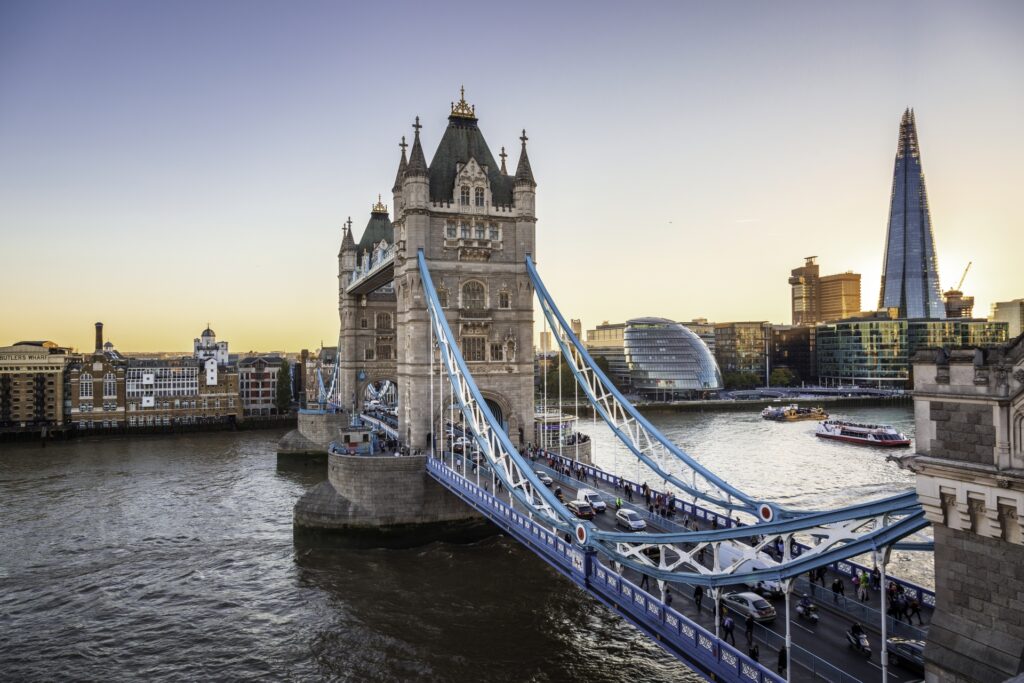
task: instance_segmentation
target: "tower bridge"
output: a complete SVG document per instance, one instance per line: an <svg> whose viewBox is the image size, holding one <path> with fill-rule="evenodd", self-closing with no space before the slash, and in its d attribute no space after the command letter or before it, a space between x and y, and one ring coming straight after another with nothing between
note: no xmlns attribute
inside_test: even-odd
<svg viewBox="0 0 1024 683"><path fill-rule="evenodd" d="M886 586L889 554L893 547L927 548L931 540L919 534L940 517L941 504L923 510L915 491L832 510L799 510L744 492L706 468L648 422L598 368L558 308L535 263L535 183L523 130L516 174L506 171L504 147L497 164L480 130L475 110L463 97L452 106L447 127L428 166L417 116L409 158L404 137L393 190L394 222L379 197L358 245L347 222L339 255L339 344L334 374L320 384L321 401L342 410L359 413L366 385L384 378L397 383L397 417L379 425L404 443L408 458L370 458L331 453L328 480L296 505L296 526L345 528L374 519L389 530L422 524L493 523L699 673L715 680L746 681L817 680L909 680L909 669L891 666L885 643L891 634L927 639L927 627L912 630L888 616L884 590L870 593L871 607L830 596L819 600L824 617L812 630L791 620L793 593L809 590L808 572L850 577L858 557L869 557ZM534 416L532 345L534 296L585 399L652 481L665 482L661 492L642 491L637 482L547 453L529 452ZM571 470L607 499L664 493L673 513L651 520L646 531L625 533L604 522L580 520L539 476L546 470L569 492L580 486L563 474ZM760 661L728 641L722 630L726 592L760 584L774 586L783 623L755 630L753 641L761 643ZM850 656L844 632L853 621L863 622L874 645L871 657ZM899 581L921 603L927 624L943 597ZM929 681L974 680L938 667L929 669ZM709 596L704 608L689 601L698 587ZM382 497L414 509L378 509ZM928 661L950 661L937 650ZM782 652L790 666L775 667ZM672 515L695 523L681 526Z"/></svg>

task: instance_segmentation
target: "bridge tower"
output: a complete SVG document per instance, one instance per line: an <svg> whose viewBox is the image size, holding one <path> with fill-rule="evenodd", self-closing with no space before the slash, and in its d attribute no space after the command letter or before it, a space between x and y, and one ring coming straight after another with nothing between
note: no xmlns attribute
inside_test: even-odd
<svg viewBox="0 0 1024 683"><path fill-rule="evenodd" d="M397 314L397 362L400 437L412 448L426 449L430 441L430 331L429 316L417 267L417 250L423 250L448 318L469 367L495 415L517 446L532 439L533 405L533 293L524 262L526 254L535 255L535 183L527 153L525 130L520 138L521 151L515 176L507 172L504 147L497 163L478 126L475 108L467 103L463 95L452 105L446 129L429 164L424 155L417 116L409 159L402 158L394 190L396 254L394 272Z"/></svg>
<svg viewBox="0 0 1024 683"><path fill-rule="evenodd" d="M339 256L339 307L340 329L338 351L340 389L338 393L339 400L347 410L355 408L356 412L362 409L365 388L369 383L385 379L396 381L395 291L389 282L371 292L355 294L347 293L346 288L355 269L367 270L375 254L391 245L394 240L394 231L387 207L379 200L372 206L370 216L359 242L355 244L350 218L347 223Z"/></svg>
<svg viewBox="0 0 1024 683"><path fill-rule="evenodd" d="M916 474L919 499L934 529L935 550L936 603L925 651L925 678L928 683L954 683L1002 681L1024 673L1024 410L1024 335L995 348L920 351L914 359L916 436L917 453L902 459Z"/></svg>

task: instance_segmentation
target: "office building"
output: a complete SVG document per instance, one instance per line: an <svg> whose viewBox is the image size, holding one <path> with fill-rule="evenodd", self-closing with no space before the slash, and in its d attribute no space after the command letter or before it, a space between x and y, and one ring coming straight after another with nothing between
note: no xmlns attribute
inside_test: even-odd
<svg viewBox="0 0 1024 683"><path fill-rule="evenodd" d="M1008 334L1010 338L1015 338L1024 332L1024 298L1003 302L997 302L992 304L990 320L994 322L1005 322L1008 326Z"/></svg>
<svg viewBox="0 0 1024 683"><path fill-rule="evenodd" d="M240 359L238 363L238 375L239 389L243 413L246 417L253 416L267 416L279 413L276 405L279 377L283 360L281 356L269 355L267 356L251 356ZM290 380L287 373L284 381Z"/></svg>
<svg viewBox="0 0 1024 683"><path fill-rule="evenodd" d="M722 373L748 373L756 375L764 381L768 348L766 339L770 329L769 323L762 321L758 322L736 322L715 324L715 357Z"/></svg>
<svg viewBox="0 0 1024 683"><path fill-rule="evenodd" d="M938 347L987 346L1007 341L1008 324L983 320L913 320L890 318L882 311L874 317L851 319L817 326L815 337L817 369L820 380L826 384L850 384L883 388L906 388L910 377L910 359L918 349Z"/></svg>
<svg viewBox="0 0 1024 683"><path fill-rule="evenodd" d="M695 318L688 322L679 321L684 326L699 336L713 355L715 352L715 336L714 332L715 324L710 322L705 318Z"/></svg>
<svg viewBox="0 0 1024 683"><path fill-rule="evenodd" d="M548 354L554 350L551 330L541 330L539 337L539 350L541 354Z"/></svg>
<svg viewBox="0 0 1024 683"><path fill-rule="evenodd" d="M786 369L794 374L796 382L815 383L817 378L815 342L816 327L808 325L775 325L770 328L771 332L770 355L770 372L779 369Z"/></svg>
<svg viewBox="0 0 1024 683"><path fill-rule="evenodd" d="M856 315L860 310L861 302L860 297L861 279L859 274L851 272L825 276L820 276L819 267L814 256L806 257L804 266L792 270L789 280L791 287L792 325L810 325L827 321L838 320Z"/></svg>
<svg viewBox="0 0 1024 683"><path fill-rule="evenodd" d="M898 309L898 318L915 319L944 319L947 313L941 297L934 240L916 127L914 112L907 108L901 120L891 193L891 201L878 309Z"/></svg>

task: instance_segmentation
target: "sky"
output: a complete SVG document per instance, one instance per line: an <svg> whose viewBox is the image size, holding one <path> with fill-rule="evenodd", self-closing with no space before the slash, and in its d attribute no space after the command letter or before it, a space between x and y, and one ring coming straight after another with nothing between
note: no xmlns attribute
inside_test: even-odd
<svg viewBox="0 0 1024 683"><path fill-rule="evenodd" d="M943 290L955 285L968 261L974 262L962 289L976 298L975 314L986 315L992 302L1024 297L1024 205L1017 199L1024 184L1024 3L942 2L580 2L576 3L198 2L5 0L0 6L0 345L36 338L90 350L96 320L121 351L186 350L208 322L233 351L313 349L337 339L337 258L342 223L351 215L358 238L379 192L388 204L399 155L398 141L419 114L425 151L432 156L461 84L495 155L504 144L514 169L523 127L537 184L537 263L565 317L582 318L584 327L646 315L682 319L790 321L789 271L816 254L823 273L861 272L863 309L877 304L898 123L905 106L915 108Z"/></svg>

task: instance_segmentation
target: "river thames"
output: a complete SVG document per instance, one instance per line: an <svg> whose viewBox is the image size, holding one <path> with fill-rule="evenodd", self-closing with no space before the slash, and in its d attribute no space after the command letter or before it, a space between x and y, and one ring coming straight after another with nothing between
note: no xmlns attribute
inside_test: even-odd
<svg viewBox="0 0 1024 683"><path fill-rule="evenodd" d="M0 508L3 512L0 557L0 678L7 680L149 679L163 681L206 679L381 681L702 681L519 545L503 536L468 545L436 543L409 550L365 550L294 544L291 507L304 491L324 478L322 469L277 470L275 445L282 432L259 431L154 437L141 437L0 446ZM652 413L652 420L687 450L740 488L793 506L826 507L877 497L912 487L912 479L875 450L817 441L811 423L781 424L763 422L749 413ZM912 409L906 407L844 409L843 414L863 421L886 422L912 434ZM581 428L594 435L597 463L609 470L626 460L606 431L584 419ZM894 572L930 585L930 557L898 557Z"/></svg>

